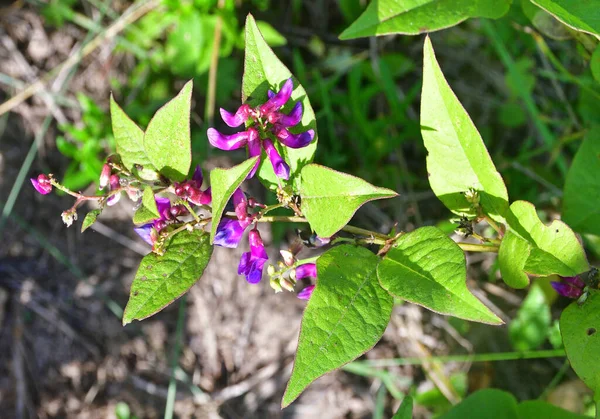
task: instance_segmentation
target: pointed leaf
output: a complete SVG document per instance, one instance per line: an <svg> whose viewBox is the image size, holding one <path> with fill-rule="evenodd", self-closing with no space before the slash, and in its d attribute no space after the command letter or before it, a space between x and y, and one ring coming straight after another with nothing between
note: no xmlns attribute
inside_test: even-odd
<svg viewBox="0 0 600 419"><path fill-rule="evenodd" d="M258 156L247 160L240 164L229 169L216 168L212 170L210 175L212 202L212 216L210 238L210 243L213 243L217 228L227 203L235 191L246 178L254 166Z"/></svg>
<svg viewBox="0 0 600 419"><path fill-rule="evenodd" d="M396 0L372 0L361 16L346 29L339 37L343 40L364 37L394 34L413 35L440 30L456 25L469 18L476 17L499 18L508 12L511 0L415 0L400 2Z"/></svg>
<svg viewBox="0 0 600 419"><path fill-rule="evenodd" d="M100 209L94 209L87 213L82 223L81 232L83 232L93 225L96 221L102 210Z"/></svg>
<svg viewBox="0 0 600 419"><path fill-rule="evenodd" d="M413 419L413 398L407 394L402 401L400 406L394 415L392 419Z"/></svg>
<svg viewBox="0 0 600 419"><path fill-rule="evenodd" d="M259 178L269 189L277 189L278 183L291 184L297 189L299 185L299 174L302 167L312 161L317 145L317 128L315 115L305 90L287 68L277 57L265 41L252 15L249 14L246 20L245 38L246 42L243 80L242 85L242 99L253 107L268 101L268 90L278 91L286 80L292 77L294 88L291 98L281 111L288 113L299 100L303 104L303 114L301 122L296 126L288 130L293 133L301 133L313 128L315 134L314 139L308 146L298 149L291 149L276 142L277 149L290 167L290 181L285 181L277 178L268 159L263 152L261 163L258 173Z"/></svg>
<svg viewBox="0 0 600 419"><path fill-rule="evenodd" d="M555 220L548 226L544 225L539 218L533 205L525 201L516 201L511 205L507 218L509 228L500 246L498 260L501 273L505 282L512 287L521 288L527 285L529 281L527 274L538 276L546 276L554 274L562 276L574 276L590 269L583 247L569 227L561 221Z"/></svg>
<svg viewBox="0 0 600 419"><path fill-rule="evenodd" d="M365 248L346 245L342 245L329 250L317 260L318 280L304 313L293 371L282 402L282 407L286 407L298 397L310 383L319 377L350 362L370 349L379 341L389 321L393 305L393 298L378 284L375 271L379 258Z"/></svg>
<svg viewBox="0 0 600 419"><path fill-rule="evenodd" d="M178 95L158 110L147 127L144 137L144 147L149 158L158 171L170 179L177 181L185 180L191 164L190 119L191 96L193 84L190 80L182 89Z"/></svg>
<svg viewBox="0 0 600 419"><path fill-rule="evenodd" d="M141 320L158 312L189 290L200 278L211 257L213 248L209 243L209 235L199 230L183 230L175 235L171 240L162 256L152 253L144 257L141 262L131 287L130 296L123 317L123 326L135 320Z"/></svg>
<svg viewBox="0 0 600 419"><path fill-rule="evenodd" d="M575 230L581 233L600 235L600 126L595 126L589 132L580 147L567 174L564 190L563 207L563 219Z"/></svg>
<svg viewBox="0 0 600 419"><path fill-rule="evenodd" d="M421 133L428 153L427 164L430 184L434 192L447 208L456 214L474 217L478 213L467 200L464 194L471 189L479 191L481 207L485 213L498 222L504 222L504 216L508 209L508 196L505 184L496 169L477 129L446 81L434 54L430 39L426 38L424 49L424 68L421 107Z"/></svg>
<svg viewBox="0 0 600 419"><path fill-rule="evenodd" d="M600 403L600 363L598 363L598 355L600 351L600 291L591 289L590 294L585 303L581 304L574 302L565 309L560 318L560 328L566 353L573 369L577 374L595 393L595 401Z"/></svg>
<svg viewBox="0 0 600 419"><path fill-rule="evenodd" d="M111 119L117 152L120 156L124 166L129 170L133 170L135 165L140 165L149 170L155 170L144 148L144 133L125 113L116 102L111 93L110 100L110 105Z"/></svg>
<svg viewBox="0 0 600 419"><path fill-rule="evenodd" d="M301 173L301 186L300 191L302 212L309 222L312 229L321 237L330 237L346 225L360 206L371 200L390 198L397 196L396 192L386 188L376 187L361 179L317 164L311 164L304 167Z"/></svg>
<svg viewBox="0 0 600 419"><path fill-rule="evenodd" d="M596 1L574 0L530 0L535 4L550 13L562 22L575 30L591 34L600 40L600 9Z"/></svg>
<svg viewBox="0 0 600 419"><path fill-rule="evenodd" d="M142 204L135 213L133 219L134 224L144 224L154 220L161 218L158 210L153 191L150 186L146 186L143 193L142 200Z"/></svg>
<svg viewBox="0 0 600 419"><path fill-rule="evenodd" d="M460 247L436 227L423 227L400 237L396 244L381 261L377 269L378 277L382 287L397 297L422 306L438 313L457 317L468 320L492 324L504 323L471 293L466 286L466 263L464 254Z"/></svg>

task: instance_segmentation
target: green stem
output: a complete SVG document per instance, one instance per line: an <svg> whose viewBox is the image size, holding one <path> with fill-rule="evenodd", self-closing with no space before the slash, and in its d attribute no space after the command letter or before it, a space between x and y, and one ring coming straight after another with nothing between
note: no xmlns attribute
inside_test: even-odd
<svg viewBox="0 0 600 419"><path fill-rule="evenodd" d="M458 244L460 248L464 251L475 252L487 252L498 253L499 247L498 245L474 244L476 243L460 243L460 242L456 244Z"/></svg>
<svg viewBox="0 0 600 419"><path fill-rule="evenodd" d="M181 202L186 208L189 212L194 218L196 222L200 222L201 220L200 218L192 208L188 201L186 200L181 200Z"/></svg>

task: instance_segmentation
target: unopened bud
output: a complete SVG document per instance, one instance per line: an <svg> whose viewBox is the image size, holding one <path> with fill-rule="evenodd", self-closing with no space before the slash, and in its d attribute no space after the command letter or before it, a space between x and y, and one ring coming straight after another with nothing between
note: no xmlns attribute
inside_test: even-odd
<svg viewBox="0 0 600 419"><path fill-rule="evenodd" d="M282 288L280 283L279 278L271 278L270 283L271 288L277 293L282 292Z"/></svg>
<svg viewBox="0 0 600 419"><path fill-rule="evenodd" d="M50 178L46 174L41 174L36 178L31 178L30 180L36 191L43 195L49 194L52 190L52 186Z"/></svg>
<svg viewBox="0 0 600 419"><path fill-rule="evenodd" d="M100 175L99 184L99 189L102 190L108 185L111 174L111 168L108 164L104 164Z"/></svg>
<svg viewBox="0 0 600 419"><path fill-rule="evenodd" d="M271 264L269 264L267 268L267 272L270 277L272 278L276 271L275 267Z"/></svg>
<svg viewBox="0 0 600 419"><path fill-rule="evenodd" d="M112 190L116 189L120 187L120 179L118 175L114 174L109 177L109 178L110 189Z"/></svg>
<svg viewBox="0 0 600 419"><path fill-rule="evenodd" d="M61 216L62 220L67 227L71 226L72 225L74 220L77 220L77 213L75 209L70 209L63 212L62 212Z"/></svg>
<svg viewBox="0 0 600 419"><path fill-rule="evenodd" d="M295 281L293 281L290 279L282 278L280 281L281 286L288 291L293 292L294 290Z"/></svg>
<svg viewBox="0 0 600 419"><path fill-rule="evenodd" d="M464 193L465 197L469 203L473 206L479 206L480 200L480 196L478 191L472 188L468 188L470 189Z"/></svg>
<svg viewBox="0 0 600 419"><path fill-rule="evenodd" d="M289 274L290 278L295 281L296 281L296 269L292 269Z"/></svg>
<svg viewBox="0 0 600 419"><path fill-rule="evenodd" d="M293 254L288 250L280 250L280 253L286 266L292 266L295 262L295 258Z"/></svg>

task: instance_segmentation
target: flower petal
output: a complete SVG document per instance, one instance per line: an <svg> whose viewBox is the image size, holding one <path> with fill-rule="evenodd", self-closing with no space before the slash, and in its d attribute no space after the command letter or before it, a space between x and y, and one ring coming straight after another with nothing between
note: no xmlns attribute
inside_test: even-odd
<svg viewBox="0 0 600 419"><path fill-rule="evenodd" d="M290 77L284 84L279 92L272 97L268 99L266 103L260 106L260 111L261 115L265 116L272 112L272 111L277 110L283 106L288 101L291 96L293 89L293 82Z"/></svg>
<svg viewBox="0 0 600 419"><path fill-rule="evenodd" d="M304 278L311 277L316 278L317 274L316 268L316 264L314 263L305 263L307 264L298 265L300 266L296 267L295 274L296 280L299 280Z"/></svg>
<svg viewBox="0 0 600 419"><path fill-rule="evenodd" d="M169 198L163 197L155 196L155 201L157 206L158 212L160 215L160 219L164 220L168 219L168 215L171 207L171 202Z"/></svg>
<svg viewBox="0 0 600 419"><path fill-rule="evenodd" d="M244 104L239 107L235 114L229 112L222 108L220 108L220 113L223 120L228 126L233 127L237 127L245 123L248 119L250 112L250 105Z"/></svg>
<svg viewBox="0 0 600 419"><path fill-rule="evenodd" d="M203 183L203 174L202 169L200 165L197 165L193 174L192 179L196 184L197 187L201 187Z"/></svg>
<svg viewBox="0 0 600 419"><path fill-rule="evenodd" d="M248 141L248 153L250 158L261 155L261 145L259 136L255 129L249 127L248 131L252 130L257 133L255 136L253 132L250 133ZM247 177L248 179L253 178L257 170L260 165L260 158L259 158L250 172Z"/></svg>
<svg viewBox="0 0 600 419"><path fill-rule="evenodd" d="M280 125L276 125L273 129L275 135L281 143L288 147L296 149L304 147L311 143L314 137L314 132L312 129L300 134L293 134L289 132L286 128Z"/></svg>
<svg viewBox="0 0 600 419"><path fill-rule="evenodd" d="M571 277L561 277L562 281L563 281L574 286L575 287L583 289L585 286L585 284L583 280L581 280L579 276L575 276Z"/></svg>
<svg viewBox="0 0 600 419"><path fill-rule="evenodd" d="M282 158L279 153L270 139L263 139L263 145L273 167L275 173L277 177L287 180L289 179L290 169L286 162Z"/></svg>
<svg viewBox="0 0 600 419"><path fill-rule="evenodd" d="M304 289L297 294L297 298L305 300L308 300L312 294L315 288L315 285L310 285L304 288Z"/></svg>
<svg viewBox="0 0 600 419"><path fill-rule="evenodd" d="M554 281L550 283L554 289L562 296L575 299L580 297L582 293L582 289L576 287L571 284L562 282L554 282Z"/></svg>
<svg viewBox="0 0 600 419"><path fill-rule="evenodd" d="M237 220L233 219L222 219L218 225L214 240L214 244L224 247L232 248L236 248L241 240L245 229L243 228Z"/></svg>
<svg viewBox="0 0 600 419"><path fill-rule="evenodd" d="M227 151L232 150L239 149L247 144L248 135L247 131L240 132L230 135L225 135L213 128L209 128L207 131L207 134L210 144L219 149Z"/></svg>
<svg viewBox="0 0 600 419"><path fill-rule="evenodd" d="M279 119L279 123L285 127L291 127L296 125L302 120L303 110L302 103L298 102L289 114L281 114Z"/></svg>
<svg viewBox="0 0 600 419"><path fill-rule="evenodd" d="M139 227L134 227L134 231L147 243L152 246L153 246L153 242L151 232L152 234L153 223L149 223L143 225Z"/></svg>
<svg viewBox="0 0 600 419"><path fill-rule="evenodd" d="M52 190L52 186L51 184L47 185L45 183L41 183L38 179L34 178L30 178L30 180L33 186L36 190L37 192L43 195L49 194Z"/></svg>

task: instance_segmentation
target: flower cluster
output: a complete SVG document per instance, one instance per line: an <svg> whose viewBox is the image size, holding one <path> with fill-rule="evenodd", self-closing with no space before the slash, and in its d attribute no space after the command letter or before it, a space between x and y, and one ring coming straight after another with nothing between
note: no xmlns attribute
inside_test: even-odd
<svg viewBox="0 0 600 419"><path fill-rule="evenodd" d="M174 184L174 191L177 196L188 201L193 204L198 205L209 205L212 201L210 188L203 190L201 189L203 182L203 173L201 168L198 164L191 179L183 182Z"/></svg>
<svg viewBox="0 0 600 419"><path fill-rule="evenodd" d="M172 206L169 198L155 196L155 200L160 217L148 223L138 227L134 227L134 231L145 241L152 246L156 243L160 232L171 222L176 222L178 216L188 215L188 212L184 205L176 205Z"/></svg>
<svg viewBox="0 0 600 419"><path fill-rule="evenodd" d="M278 152L272 140L278 141L285 146L292 148L301 148L306 146L315 138L313 129L297 134L292 134L288 129L299 124L302 118L303 110L301 101L296 104L289 114L282 113L281 109L290 99L293 89L293 82L290 77L284 84L280 91L276 93L269 91L267 102L252 109L248 104L244 104L233 114L223 109L220 109L221 116L227 125L234 128L245 124L247 130L230 135L223 134L213 128L209 128L207 132L209 141L213 146L222 150L234 150L247 146L249 157L260 156L263 148L273 167L275 174L280 178L287 180L290 175L290 168ZM253 177L257 170L260 162L258 160L248 177Z"/></svg>

